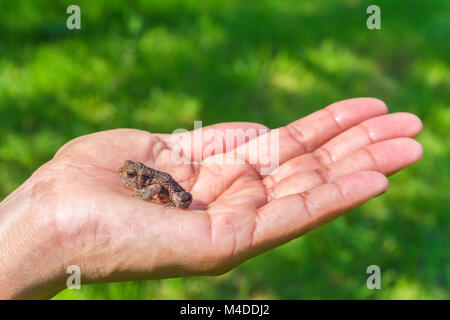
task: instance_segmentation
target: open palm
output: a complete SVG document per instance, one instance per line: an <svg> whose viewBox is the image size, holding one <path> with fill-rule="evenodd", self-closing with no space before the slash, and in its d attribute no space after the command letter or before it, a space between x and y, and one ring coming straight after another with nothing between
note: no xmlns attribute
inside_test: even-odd
<svg viewBox="0 0 450 320"><path fill-rule="evenodd" d="M63 249L62 259L65 265L74 264L82 266L84 281L91 282L157 278L199 274L220 274L255 255L293 239L357 206L388 189L386 176L406 167L422 158L422 147L411 138L421 131L422 126L419 118L407 113L387 114L386 105L377 99L359 98L339 102L284 127L255 138L264 143L269 135L277 133L279 138L279 167L268 174L261 175L262 163L246 161L242 164L222 163L215 161L220 154L204 157L198 162L177 164L172 161L173 149L171 136L130 129L122 129L100 132L75 139L61 148L54 158L36 173L40 178L50 211L54 213L55 224ZM142 162L149 166L169 173L187 190L192 193L194 201L188 209L168 208L153 202L147 202L131 197L133 191L126 189L117 174L117 169L128 159ZM247 123L225 123L205 128L223 132L228 129L261 129L263 125ZM248 142L222 147L222 153L244 154L248 147Z"/></svg>

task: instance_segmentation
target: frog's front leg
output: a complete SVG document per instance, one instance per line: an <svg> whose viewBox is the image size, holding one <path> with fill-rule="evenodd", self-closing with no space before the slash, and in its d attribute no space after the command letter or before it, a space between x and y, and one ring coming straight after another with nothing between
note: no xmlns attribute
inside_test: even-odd
<svg viewBox="0 0 450 320"><path fill-rule="evenodd" d="M162 190L162 185L160 184L153 184L143 188L139 189L135 188L135 191L137 191L137 193L133 194L133 197L137 197L144 200L151 200L155 195L159 194Z"/></svg>

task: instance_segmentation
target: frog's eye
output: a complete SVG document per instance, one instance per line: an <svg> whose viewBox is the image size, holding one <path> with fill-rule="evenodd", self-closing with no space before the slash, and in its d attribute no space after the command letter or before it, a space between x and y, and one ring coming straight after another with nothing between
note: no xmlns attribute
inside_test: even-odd
<svg viewBox="0 0 450 320"><path fill-rule="evenodd" d="M132 172L127 172L127 176L129 177L133 177L136 176L136 172L134 171Z"/></svg>

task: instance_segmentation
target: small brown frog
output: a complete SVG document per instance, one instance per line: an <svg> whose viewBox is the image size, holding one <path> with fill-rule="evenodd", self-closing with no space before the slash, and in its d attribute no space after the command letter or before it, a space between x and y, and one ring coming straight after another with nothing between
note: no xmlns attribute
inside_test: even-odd
<svg viewBox="0 0 450 320"><path fill-rule="evenodd" d="M192 195L177 183L170 174L145 166L143 163L126 160L123 166L118 171L120 177L128 187L132 187L136 192L133 196L145 200L153 200L160 203L163 203L167 206L182 208L188 208L192 201Z"/></svg>

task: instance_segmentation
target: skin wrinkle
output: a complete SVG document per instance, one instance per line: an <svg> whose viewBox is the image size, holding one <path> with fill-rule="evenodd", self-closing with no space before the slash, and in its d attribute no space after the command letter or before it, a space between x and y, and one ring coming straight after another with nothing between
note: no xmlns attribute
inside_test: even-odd
<svg viewBox="0 0 450 320"><path fill-rule="evenodd" d="M194 180L191 182L190 181L190 186L188 190L190 191L194 189L195 185L197 182L200 176L200 171L202 166L201 162L200 164L196 164L193 162L191 162L191 170L193 173L192 177L180 182L186 182L190 180Z"/></svg>
<svg viewBox="0 0 450 320"><path fill-rule="evenodd" d="M319 225L319 221L316 221L315 215L312 212L310 208L309 201L308 199L310 194L308 191L304 191L306 192L297 193L293 194L299 199L302 204L304 213L306 213L309 218L308 221L310 222L306 225L310 225L307 231L302 233L303 234L304 234L309 231L316 229ZM257 233L257 228L254 228L252 232L252 240L251 242L252 246L256 246L255 241ZM256 210L258 213L256 217L255 222L259 221L257 225L263 226L262 225L262 223L260 219L260 213L259 213L261 209Z"/></svg>
<svg viewBox="0 0 450 320"><path fill-rule="evenodd" d="M276 191L274 189L275 185L270 188L267 188L266 191L266 203L268 203L273 199L277 199L278 197Z"/></svg>
<svg viewBox="0 0 450 320"><path fill-rule="evenodd" d="M260 215L259 217L260 207L261 209L264 205L269 203L270 201L269 196L270 198L269 192L265 186L264 185L264 179L261 179L263 186L262 185L265 195L265 204L262 205L257 208L256 207L255 213L253 218L253 222L251 234L250 239L250 247L253 247L255 238L255 234L258 223L259 220L260 222Z"/></svg>
<svg viewBox="0 0 450 320"><path fill-rule="evenodd" d="M217 194L217 190L214 190L213 194L217 195L213 201L211 201L212 203L218 199L222 194L223 196L224 191L228 190L233 184L246 174L247 174L246 170L240 170L240 172L236 175L238 176L233 177L233 180L230 180L229 183L221 188L222 189L220 194ZM215 176L214 172L210 170L207 166L203 166L202 164L202 168L207 171L213 176ZM247 164L246 167L248 166L253 169L253 173L254 171L259 177L259 175L253 167Z"/></svg>
<svg viewBox="0 0 450 320"><path fill-rule="evenodd" d="M322 184L327 183L331 180L329 176L329 169L325 168L317 168L319 169L314 169L314 172L319 176L322 181L321 185Z"/></svg>
<svg viewBox="0 0 450 320"><path fill-rule="evenodd" d="M342 199L343 200L348 199L348 195L344 191L342 187L339 183L332 181L330 182L329 183L334 186L340 195Z"/></svg>
<svg viewBox="0 0 450 320"><path fill-rule="evenodd" d="M229 222L229 223L231 226L233 236L232 237L232 245L230 253L228 257L230 260L236 255L237 237L236 231L234 226L234 222L232 221Z"/></svg>
<svg viewBox="0 0 450 320"><path fill-rule="evenodd" d="M155 163L155 160L159 158L161 152L166 149L170 149L167 144L166 142L162 141L163 140L156 136L149 136L148 141L147 140L146 145L151 146L149 151L149 157L146 161Z"/></svg>
<svg viewBox="0 0 450 320"><path fill-rule="evenodd" d="M329 108L324 108L323 110L328 113L328 114L332 120L336 125L337 131L339 132L343 131L343 130L342 126L341 126L332 112Z"/></svg>
<svg viewBox="0 0 450 320"><path fill-rule="evenodd" d="M369 140L369 144L372 144L376 142L376 140L372 135L372 133L370 129L366 127L364 123L360 123L357 127L361 128L367 136Z"/></svg>
<svg viewBox="0 0 450 320"><path fill-rule="evenodd" d="M5 198L0 202L0 209L5 209L10 206L8 205L16 206L17 204L17 200L22 198L22 193L28 194L26 193L31 194L33 186L30 179L27 179L22 185L11 193ZM44 164L37 170L32 174L30 178L32 177L36 179L39 179L39 171L48 165ZM0 211L0 219L2 215Z"/></svg>
<svg viewBox="0 0 450 320"><path fill-rule="evenodd" d="M149 162L147 163L156 163L156 159L157 161L160 157L162 152L166 150L170 151L171 150L167 145L165 142L158 138L156 138L157 140L152 147L150 151L150 157L147 161ZM159 149L156 151L155 153L155 149Z"/></svg>
<svg viewBox="0 0 450 320"><path fill-rule="evenodd" d="M254 166L249 163L247 159L244 160L248 167L249 166L251 168L252 168L254 174L262 181L264 177L262 176Z"/></svg>
<svg viewBox="0 0 450 320"><path fill-rule="evenodd" d="M377 171L382 172L379 167L375 157L372 153L367 147L364 147L360 150L362 150L368 155L372 162L373 166L373 170Z"/></svg>
<svg viewBox="0 0 450 320"><path fill-rule="evenodd" d="M300 154L304 154L309 152L307 145L305 143L306 139L304 134L300 129L298 125L291 124L284 127L289 135L293 140L294 141L298 143L298 144L301 148Z"/></svg>
<svg viewBox="0 0 450 320"><path fill-rule="evenodd" d="M59 231L56 215L56 211L53 205L49 205L49 211L50 211L53 218L52 219L55 231L57 243L60 249L59 251L61 255L61 274L65 274L67 267L68 266L66 261L67 261L66 249L65 249L60 230Z"/></svg>
<svg viewBox="0 0 450 320"><path fill-rule="evenodd" d="M269 201L269 195L267 190L271 189L276 183L276 182L272 174L265 176L263 180L262 178L262 183L263 183L265 187L267 192L266 191L267 204Z"/></svg>
<svg viewBox="0 0 450 320"><path fill-rule="evenodd" d="M95 265L98 265L98 258L99 260L98 249L97 237L98 231L98 219L94 219L93 222L94 220L93 233L92 231L93 236L94 250L94 261ZM92 220L92 209L90 206L88 209L88 215L87 222L88 220L88 225L90 224L90 220Z"/></svg>
<svg viewBox="0 0 450 320"><path fill-rule="evenodd" d="M64 159L65 157L71 161L65 162L64 161L64 165L66 165L81 171L87 174L92 177L102 181L102 178L92 174L84 168L78 165L82 163L80 161L74 158L69 155L64 155ZM89 167L95 168L96 171L105 171L110 172L115 174L117 172L112 169L110 169L103 167L99 166L93 163L90 163L86 162L85 164Z"/></svg>
<svg viewBox="0 0 450 320"><path fill-rule="evenodd" d="M136 220L136 215L133 215L132 213L127 221L127 229L128 229L130 234L135 234L135 230L136 226L139 226L139 224ZM152 250L153 249L156 247L157 246L153 246ZM158 252L160 251L159 248L155 250L159 251ZM154 253L153 253L152 257L154 257ZM163 213L164 215L164 211L163 209ZM155 252L153 250L151 251Z"/></svg>
<svg viewBox="0 0 450 320"><path fill-rule="evenodd" d="M213 248L214 238L214 234L212 222L212 218L208 210L207 209L205 210L207 221L208 219L208 232L210 240L209 242L210 246L210 248Z"/></svg>
<svg viewBox="0 0 450 320"><path fill-rule="evenodd" d="M226 190L230 188L235 182L240 180L244 175L247 176L251 177L251 175L249 174L247 174L246 170L242 170L238 176L227 186ZM249 167L253 169L253 173L257 175L259 177L259 181L263 181L262 180L262 179L259 175L257 171L251 166ZM262 182L261 182L262 186L262 187L265 191L265 188ZM222 192L221 196L223 194ZM266 196L265 198L267 198Z"/></svg>
<svg viewBox="0 0 450 320"><path fill-rule="evenodd" d="M313 221L315 218L310 209L309 201L308 200L309 196L309 192L307 191L300 193L296 193L296 195L300 198L302 202L304 207L304 211L308 216L310 221Z"/></svg>
<svg viewBox="0 0 450 320"><path fill-rule="evenodd" d="M265 193L265 202L262 204L257 208L256 207L255 213L253 217L253 221L252 230L250 234L249 248L253 245L253 241L255 229L257 224L257 220L259 219L258 215L259 209L268 203L268 195L267 190L264 185L261 178L260 179L262 185L261 186ZM232 257L236 250L237 238L233 222L231 222L233 231L233 238L234 236L232 243L233 243L232 254L230 257ZM233 181L227 188L227 189L242 177L246 172L244 169ZM258 175L260 177L256 170L250 165L246 164L251 168L252 168L254 173Z"/></svg>
<svg viewBox="0 0 450 320"><path fill-rule="evenodd" d="M260 215L260 208L257 208L256 213L254 218L254 222L252 226L251 236L251 240L250 243L251 247L255 247L255 241L256 237L257 227L260 226L262 227L262 221Z"/></svg>
<svg viewBox="0 0 450 320"><path fill-rule="evenodd" d="M211 176L215 176L213 172L205 165L201 165L201 169L203 169L203 171L207 171ZM211 200L211 204L212 203L216 200L217 200L218 196L215 196L213 200ZM215 195L217 194L217 190L212 190L211 188L212 193ZM197 178L197 181L200 177L201 170L199 170L199 178ZM224 189L223 187L222 189Z"/></svg>
<svg viewBox="0 0 450 320"><path fill-rule="evenodd" d="M88 170L87 170L84 168L71 163L67 163L66 165L82 172L99 181L104 182L103 178L97 176L93 174ZM113 170L96 166L97 165L91 165L89 164L87 165L98 169L96 170L98 171L108 171L114 173L115 173Z"/></svg>
<svg viewBox="0 0 450 320"><path fill-rule="evenodd" d="M327 168L327 165L334 162L334 159L331 154L326 148L322 147L315 151L310 153L313 157L315 161L319 164L320 167L324 167ZM323 160L323 155L320 155L318 151L323 151L322 154L326 154L328 158L328 162Z"/></svg>
<svg viewBox="0 0 450 320"><path fill-rule="evenodd" d="M264 177L259 173L257 168L255 167L258 165L252 165L247 158L248 157L243 157L244 163L247 167L251 168L254 174L256 174L258 178L262 181ZM235 180L237 180L236 178ZM230 185L232 185L231 183Z"/></svg>
<svg viewBox="0 0 450 320"><path fill-rule="evenodd" d="M60 250L56 250L61 253L60 262L61 270L61 274L64 274L66 269L65 264L66 259L65 250L61 234L58 225L57 221L56 212L52 200L46 202L46 208L50 213L51 216L50 221L55 231L56 243ZM32 188L31 194L31 198L33 203L38 203L38 200L41 200L45 194L50 200L51 196L49 189L53 188L54 183L55 179L50 179L43 188L41 183L34 184ZM40 206L38 210L42 210L42 206Z"/></svg>
<svg viewBox="0 0 450 320"><path fill-rule="evenodd" d="M209 243L210 243L213 255L221 254L217 257L219 260L226 260L232 257L232 254L235 250L237 242L237 234L236 234L232 217L227 215L229 210L230 205L224 203L224 209L213 214L207 209L205 210L205 214L209 220L208 223L210 227L209 234L210 239ZM214 249L216 238L214 230L218 230L223 229L223 226L227 226L231 227L232 231L231 236L231 248L227 244L226 253L220 252ZM224 239L216 239L221 242ZM230 233L227 234L230 236ZM219 226L217 227L217 223Z"/></svg>

